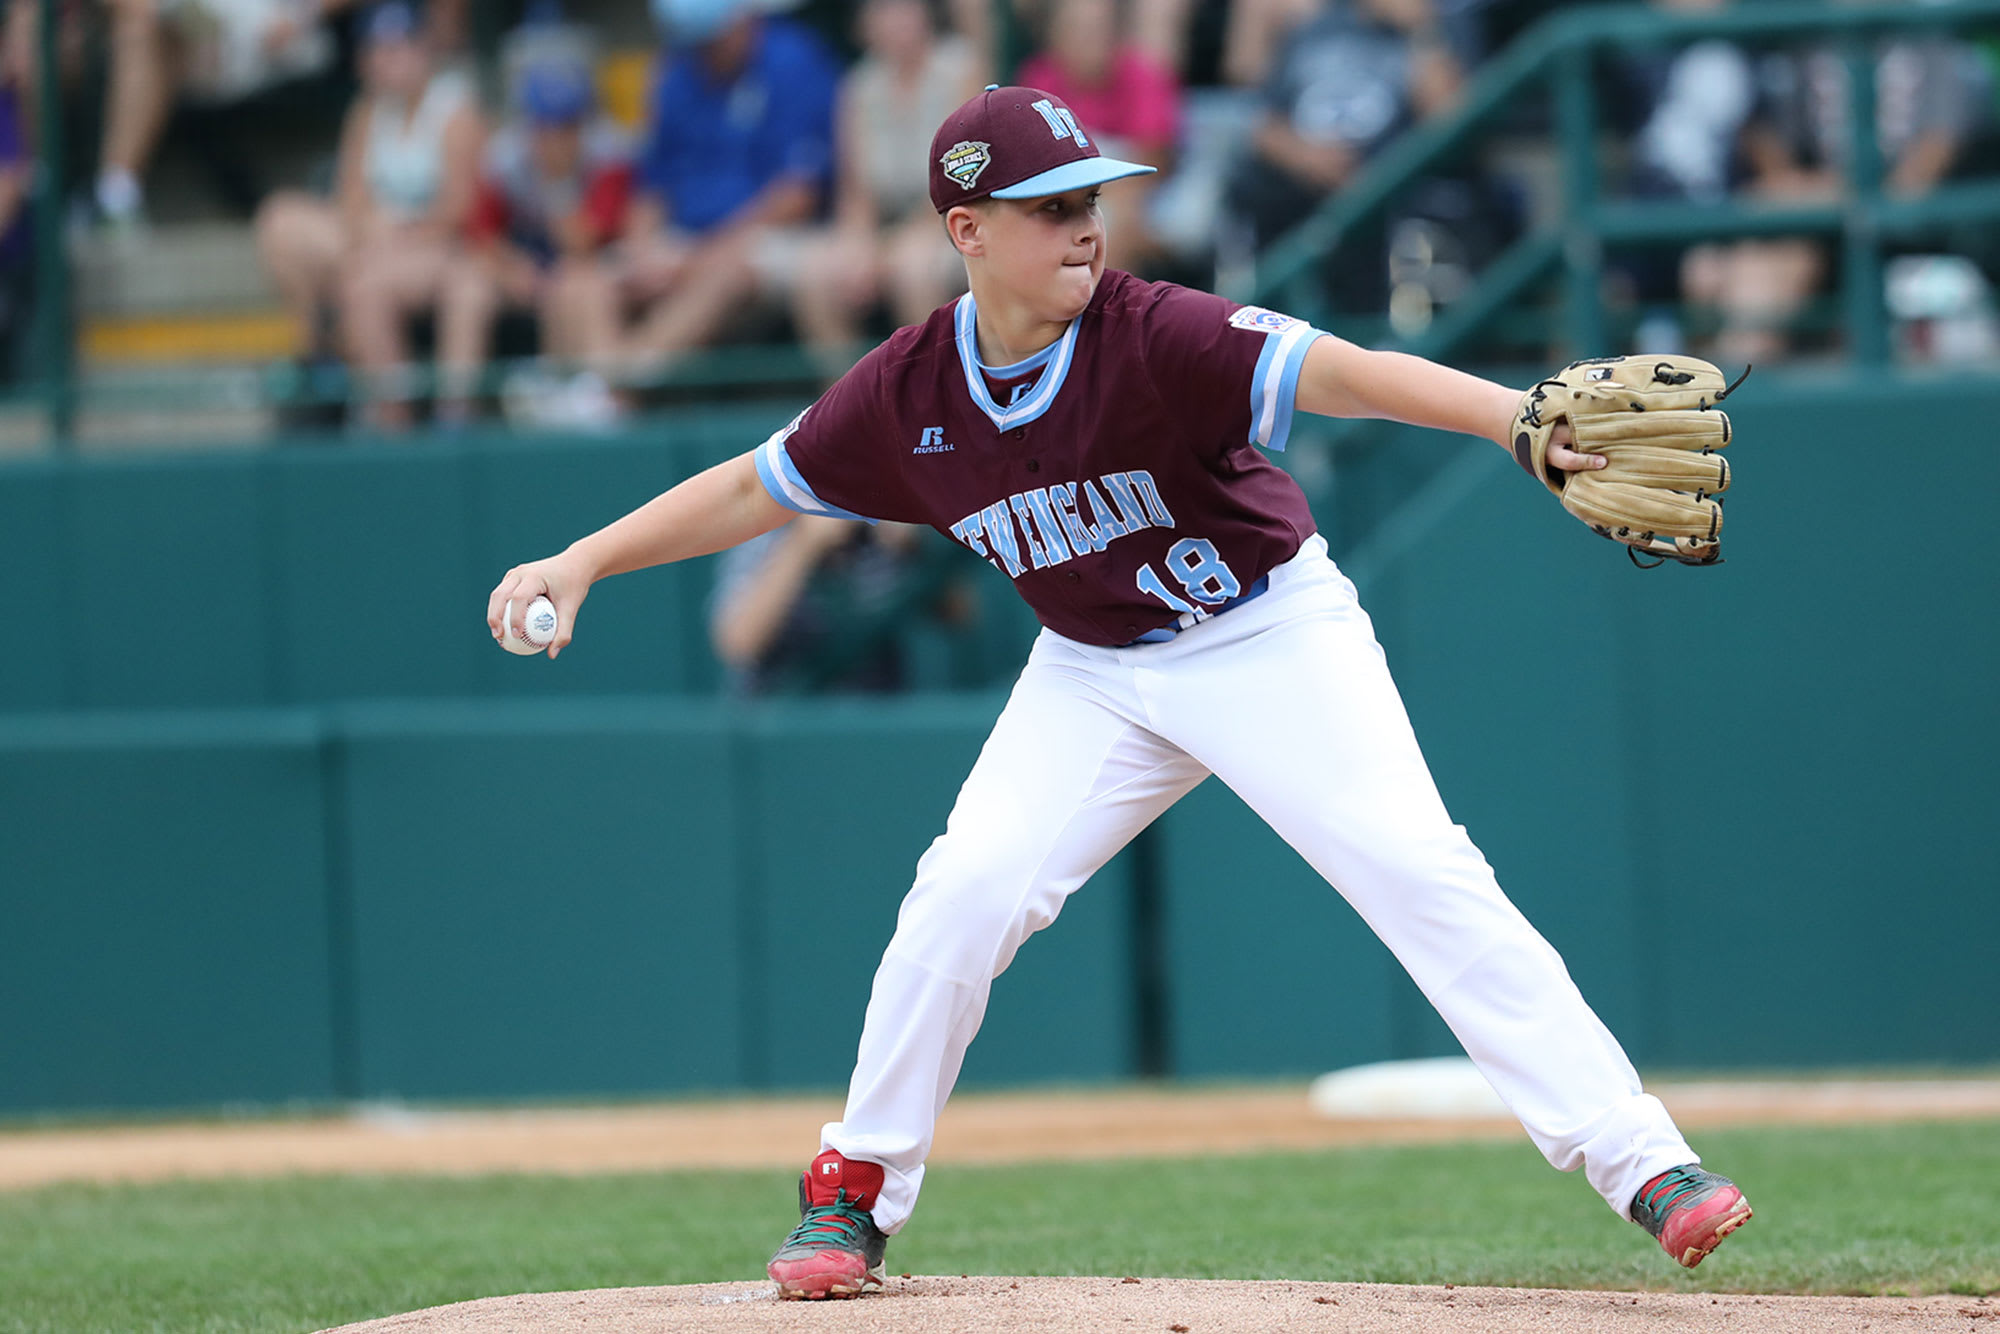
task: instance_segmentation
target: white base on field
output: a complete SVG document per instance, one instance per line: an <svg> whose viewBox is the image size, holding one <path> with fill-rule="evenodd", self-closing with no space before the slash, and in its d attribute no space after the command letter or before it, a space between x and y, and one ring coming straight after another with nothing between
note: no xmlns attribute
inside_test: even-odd
<svg viewBox="0 0 2000 1334"><path fill-rule="evenodd" d="M1320 1116L1344 1119L1478 1119L1510 1117L1509 1111L1474 1064L1464 1056L1373 1063L1327 1073L1313 1080L1308 1092L1309 1106Z"/></svg>

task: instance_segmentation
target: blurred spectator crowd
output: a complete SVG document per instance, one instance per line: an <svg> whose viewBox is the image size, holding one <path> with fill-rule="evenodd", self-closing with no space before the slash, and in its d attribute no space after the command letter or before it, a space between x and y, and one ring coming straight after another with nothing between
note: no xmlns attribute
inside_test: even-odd
<svg viewBox="0 0 2000 1334"><path fill-rule="evenodd" d="M1057 93L1111 153L1161 164L1161 175L1106 194L1113 265L1208 286L1247 273L1263 250L1347 185L1399 135L1454 108L1483 59L1553 7L1524 0L1011 0L812 0L786 12L753 0L639 0L472 4L465 0L58 0L55 41L70 233L140 248L163 217L148 187L165 142L201 163L208 205L243 220L308 371L334 367L370 429L453 428L486 414L587 428L615 422L692 355L719 344L795 342L828 379L895 324L914 322L961 290L964 275L925 197L928 136L947 111L988 81L1019 81ZM1749 46L1709 39L1682 48L1608 55L1596 69L1614 193L1659 200L1836 200L1844 187L1849 65L1831 45ZM1766 236L1613 255L1609 296L1631 338L1740 363L1839 348L1840 322L1824 314L1841 265L1838 243L1823 238ZM1533 186L1503 154L1476 154L1418 180L1381 219L1351 231L1317 269L1329 318L1408 333L1453 299L1536 215ZM1906 197L1994 167L1995 45L1976 34L1892 37L1869 50L1885 190ZM2000 227L1988 223L1891 254L1886 295L1909 356L1963 360L2000 357L1990 293ZM0 326L14 367L35 295L30 201L39 109L38 0L9 0L0 60ZM1503 136L1558 161L1546 107L1504 117ZM312 152L271 153L259 139L289 124ZM1727 0L1655 0L1661 10L1716 10ZM605 34L637 30L643 55L615 48Z"/></svg>

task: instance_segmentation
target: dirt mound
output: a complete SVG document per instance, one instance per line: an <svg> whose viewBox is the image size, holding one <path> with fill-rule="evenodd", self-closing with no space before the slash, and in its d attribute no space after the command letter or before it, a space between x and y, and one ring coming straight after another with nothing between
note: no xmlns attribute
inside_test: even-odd
<svg viewBox="0 0 2000 1334"><path fill-rule="evenodd" d="M885 1291L849 1302L779 1302L769 1282L616 1289L490 1298L344 1326L334 1334L568 1334L572 1331L697 1334L724 1331L866 1330L871 1334L943 1334L1033 1331L1054 1334L1303 1330L1350 1331L1479 1331L1483 1334L1714 1330L1743 1334L1845 1334L1849 1331L2000 1331L2000 1301L1968 1297L1894 1298L1709 1295L1323 1283L1094 1278L917 1277L891 1280Z"/></svg>

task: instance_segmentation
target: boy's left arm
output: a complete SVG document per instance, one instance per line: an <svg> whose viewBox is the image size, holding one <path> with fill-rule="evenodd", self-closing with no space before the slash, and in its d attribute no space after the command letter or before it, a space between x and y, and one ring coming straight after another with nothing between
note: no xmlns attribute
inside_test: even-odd
<svg viewBox="0 0 2000 1334"><path fill-rule="evenodd" d="M1367 349L1332 335L1320 335L1308 349L1297 381L1296 408L1324 416L1385 419L1485 438L1507 450L1512 423L1523 392L1412 355ZM1606 463L1604 456L1571 451L1567 426L1558 426L1548 452L1548 463L1566 471L1602 468Z"/></svg>

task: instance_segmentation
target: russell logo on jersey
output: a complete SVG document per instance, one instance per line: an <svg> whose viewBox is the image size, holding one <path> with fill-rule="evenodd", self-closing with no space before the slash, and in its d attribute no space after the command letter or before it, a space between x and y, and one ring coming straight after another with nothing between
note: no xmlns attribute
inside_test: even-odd
<svg viewBox="0 0 2000 1334"><path fill-rule="evenodd" d="M943 427L925 427L921 434L919 442L910 452L917 455L954 452L956 446L943 440Z"/></svg>

